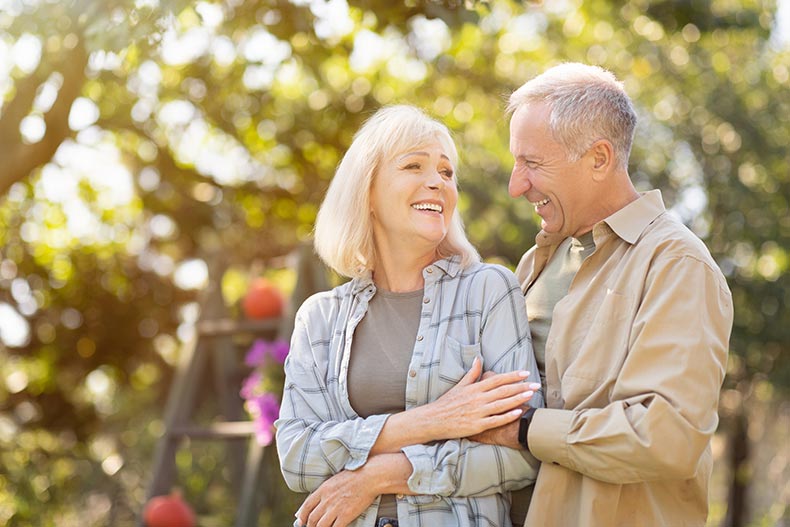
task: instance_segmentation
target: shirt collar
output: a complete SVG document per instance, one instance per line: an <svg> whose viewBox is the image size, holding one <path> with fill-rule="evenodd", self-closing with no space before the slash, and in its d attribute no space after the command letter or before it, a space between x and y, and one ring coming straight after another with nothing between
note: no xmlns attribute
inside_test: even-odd
<svg viewBox="0 0 790 527"><path fill-rule="evenodd" d="M458 255L452 255L452 256L435 261L423 270L423 276L425 276L425 272L428 267L434 267L439 269L449 276L454 278L461 270L461 257ZM362 276L353 279L351 288L354 295L358 294L371 285L376 288L372 278L372 271L366 270Z"/></svg>
<svg viewBox="0 0 790 527"><path fill-rule="evenodd" d="M643 194L637 199L603 220L619 237L630 244L634 244L651 223L666 210L663 202L660 190L651 190Z"/></svg>
<svg viewBox="0 0 790 527"><path fill-rule="evenodd" d="M619 237L630 244L634 244L649 225L666 210L662 198L660 190L655 189L641 194L639 198L612 214L594 227L594 232L602 227L604 223ZM537 247L557 245L567 237L558 233L547 233L541 229L535 239Z"/></svg>

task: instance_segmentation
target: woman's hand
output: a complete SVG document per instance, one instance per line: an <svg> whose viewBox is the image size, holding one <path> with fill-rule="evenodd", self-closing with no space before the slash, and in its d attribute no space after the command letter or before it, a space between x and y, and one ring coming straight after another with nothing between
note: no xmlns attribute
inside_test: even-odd
<svg viewBox="0 0 790 527"><path fill-rule="evenodd" d="M482 364L479 358L475 358L472 367L456 385L435 401L390 416L371 450L371 454L398 453L405 445L424 444L437 440L456 439L471 436L487 430L504 426L518 419L535 391L540 388L540 383L523 383L530 373L525 370L498 374L486 374L481 381Z"/></svg>
<svg viewBox="0 0 790 527"><path fill-rule="evenodd" d="M308 527L345 527L361 514L371 505L378 495L374 490L374 486L369 484L360 470L354 471L344 470L327 480L305 500L296 515L300 525Z"/></svg>
<svg viewBox="0 0 790 527"><path fill-rule="evenodd" d="M346 527L368 508L380 494L414 494L407 486L407 480L413 468L405 455L401 453L371 456L363 467L354 471L344 470L328 479L305 500L296 515L299 525L309 527Z"/></svg>
<svg viewBox="0 0 790 527"><path fill-rule="evenodd" d="M486 374L483 379L478 381L482 372L481 361L476 357L472 368L455 386L434 402L418 408L424 412L434 431L432 440L450 439L466 437L506 425L518 419L523 412L523 407L540 387L538 383L523 383L530 372L519 371L497 374Z"/></svg>

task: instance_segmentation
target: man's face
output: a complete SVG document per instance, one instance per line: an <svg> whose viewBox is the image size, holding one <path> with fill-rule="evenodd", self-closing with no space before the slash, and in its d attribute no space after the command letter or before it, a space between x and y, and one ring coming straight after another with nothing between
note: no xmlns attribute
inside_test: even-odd
<svg viewBox="0 0 790 527"><path fill-rule="evenodd" d="M585 225L584 217L589 214L589 198L592 192L585 168L586 156L575 162L569 161L564 147L553 138L549 129L550 108L544 103L532 103L520 107L513 115L510 125L510 150L515 162L509 183L509 193L513 198L523 196L534 205L536 213L541 217L541 228L548 233L559 233L568 236L577 236L589 231L592 225Z"/></svg>

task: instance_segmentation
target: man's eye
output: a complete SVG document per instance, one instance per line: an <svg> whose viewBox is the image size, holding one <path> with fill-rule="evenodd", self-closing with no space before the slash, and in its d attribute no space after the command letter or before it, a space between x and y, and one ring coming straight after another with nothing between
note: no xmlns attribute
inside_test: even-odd
<svg viewBox="0 0 790 527"><path fill-rule="evenodd" d="M539 164L538 162L529 160L526 160L524 163L528 168L533 169L538 168Z"/></svg>

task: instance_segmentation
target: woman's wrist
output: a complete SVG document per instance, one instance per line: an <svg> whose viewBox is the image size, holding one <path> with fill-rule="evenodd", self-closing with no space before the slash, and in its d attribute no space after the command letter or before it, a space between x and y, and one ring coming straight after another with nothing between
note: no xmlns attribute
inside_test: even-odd
<svg viewBox="0 0 790 527"><path fill-rule="evenodd" d="M402 453L379 454L371 457L365 465L360 469L360 475L366 479L366 485L375 495L394 494L413 494L408 487L408 481L413 469L407 457Z"/></svg>

